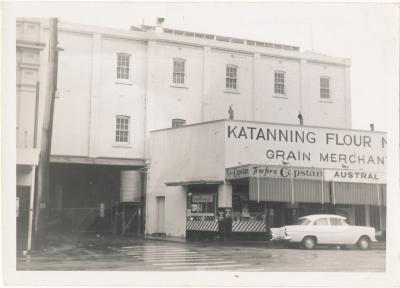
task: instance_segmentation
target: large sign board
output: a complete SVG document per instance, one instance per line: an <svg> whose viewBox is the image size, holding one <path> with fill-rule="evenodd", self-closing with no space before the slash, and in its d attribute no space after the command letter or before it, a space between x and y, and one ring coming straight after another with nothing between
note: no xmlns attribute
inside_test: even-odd
<svg viewBox="0 0 400 288"><path fill-rule="evenodd" d="M269 165L279 165L286 164L292 166L339 169L374 171L385 173L386 161L386 133L380 132L313 127L236 121L226 121L225 128L226 154L226 167L234 167L241 164L254 163Z"/></svg>

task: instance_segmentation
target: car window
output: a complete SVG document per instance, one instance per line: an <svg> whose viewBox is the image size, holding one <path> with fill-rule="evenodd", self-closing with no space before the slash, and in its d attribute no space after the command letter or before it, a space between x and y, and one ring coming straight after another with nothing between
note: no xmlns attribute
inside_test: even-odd
<svg viewBox="0 0 400 288"><path fill-rule="evenodd" d="M294 225L308 225L311 221L309 219L305 218L299 218L301 219L297 219Z"/></svg>
<svg viewBox="0 0 400 288"><path fill-rule="evenodd" d="M330 218L330 222L332 226L339 226L343 225L342 219L338 218Z"/></svg>
<svg viewBox="0 0 400 288"><path fill-rule="evenodd" d="M323 226L325 226L329 225L328 222L328 218L320 218L314 221L314 225Z"/></svg>

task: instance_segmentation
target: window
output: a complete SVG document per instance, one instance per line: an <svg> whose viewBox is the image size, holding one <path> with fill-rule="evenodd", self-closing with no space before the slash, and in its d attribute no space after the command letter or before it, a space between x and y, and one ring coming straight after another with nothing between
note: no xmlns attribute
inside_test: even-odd
<svg viewBox="0 0 400 288"><path fill-rule="evenodd" d="M274 93L280 95L284 95L285 93L285 72L279 71L275 71L274 78Z"/></svg>
<svg viewBox="0 0 400 288"><path fill-rule="evenodd" d="M185 83L185 60L181 59L174 59L173 64L173 84L176 84L181 85Z"/></svg>
<svg viewBox="0 0 400 288"><path fill-rule="evenodd" d="M314 225L323 226L327 226L328 224L328 218L321 218L316 220L315 219Z"/></svg>
<svg viewBox="0 0 400 288"><path fill-rule="evenodd" d="M330 81L329 77L321 77L320 80L320 98L325 99L329 99L330 97Z"/></svg>
<svg viewBox="0 0 400 288"><path fill-rule="evenodd" d="M182 119L172 119L172 128L175 128L184 126L186 124L186 120Z"/></svg>
<svg viewBox="0 0 400 288"><path fill-rule="evenodd" d="M237 68L236 66L228 65L226 67L226 89L231 89L236 90L237 88Z"/></svg>
<svg viewBox="0 0 400 288"><path fill-rule="evenodd" d="M189 205L188 210L189 208L192 215L202 214L205 216L214 216L216 208L216 197L214 194L202 193L193 193L189 200Z"/></svg>
<svg viewBox="0 0 400 288"><path fill-rule="evenodd" d="M130 76L130 55L128 54L122 53L118 53L117 56L117 79L125 80L129 80L130 79L129 74Z"/></svg>
<svg viewBox="0 0 400 288"><path fill-rule="evenodd" d="M305 218L299 218L301 219L297 219L294 225L308 225L311 221L309 219Z"/></svg>
<svg viewBox="0 0 400 288"><path fill-rule="evenodd" d="M116 119L116 128L115 141L118 143L129 143L129 120L130 120L128 116L117 116Z"/></svg>
<svg viewBox="0 0 400 288"><path fill-rule="evenodd" d="M339 226L343 225L342 219L338 218L330 218L330 222L332 226Z"/></svg>

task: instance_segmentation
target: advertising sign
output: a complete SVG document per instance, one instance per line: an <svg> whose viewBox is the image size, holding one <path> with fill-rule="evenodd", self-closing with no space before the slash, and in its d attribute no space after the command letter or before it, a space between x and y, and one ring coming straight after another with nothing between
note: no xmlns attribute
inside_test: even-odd
<svg viewBox="0 0 400 288"><path fill-rule="evenodd" d="M345 170L334 170L328 169L324 171L324 177L326 181L343 182L359 183L376 184L386 184L386 179L385 174L380 172L359 171Z"/></svg>
<svg viewBox="0 0 400 288"><path fill-rule="evenodd" d="M241 163L260 163L268 165L280 165L285 164L292 166L337 169L347 168L351 170L360 170L385 172L386 162L386 133L380 132L311 127L292 125L284 125L238 121L226 121L225 128L226 154L226 167L232 167L237 166Z"/></svg>
<svg viewBox="0 0 400 288"><path fill-rule="evenodd" d="M356 170L334 169L323 169L299 167L277 166L255 165L246 165L244 166L234 167L226 169L226 180L235 180L249 178L253 177L258 178L270 178L293 179L323 180L326 181L342 182L379 184L386 184L386 176L384 172L362 171Z"/></svg>
<svg viewBox="0 0 400 288"><path fill-rule="evenodd" d="M226 180L231 180L242 179L252 177L259 178L271 178L294 179L323 180L323 169L300 167L280 166L254 165L245 165L247 166L234 167L226 169Z"/></svg>

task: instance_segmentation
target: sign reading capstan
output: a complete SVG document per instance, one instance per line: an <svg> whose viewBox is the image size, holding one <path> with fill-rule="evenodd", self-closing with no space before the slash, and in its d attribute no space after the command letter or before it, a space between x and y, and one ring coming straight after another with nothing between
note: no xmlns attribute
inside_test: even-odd
<svg viewBox="0 0 400 288"><path fill-rule="evenodd" d="M226 170L226 180L231 180L247 178L252 177L259 178L257 177L268 178L301 179L318 180L323 180L323 170L314 168L295 167L279 166L255 165L246 165L244 166L228 168Z"/></svg>

